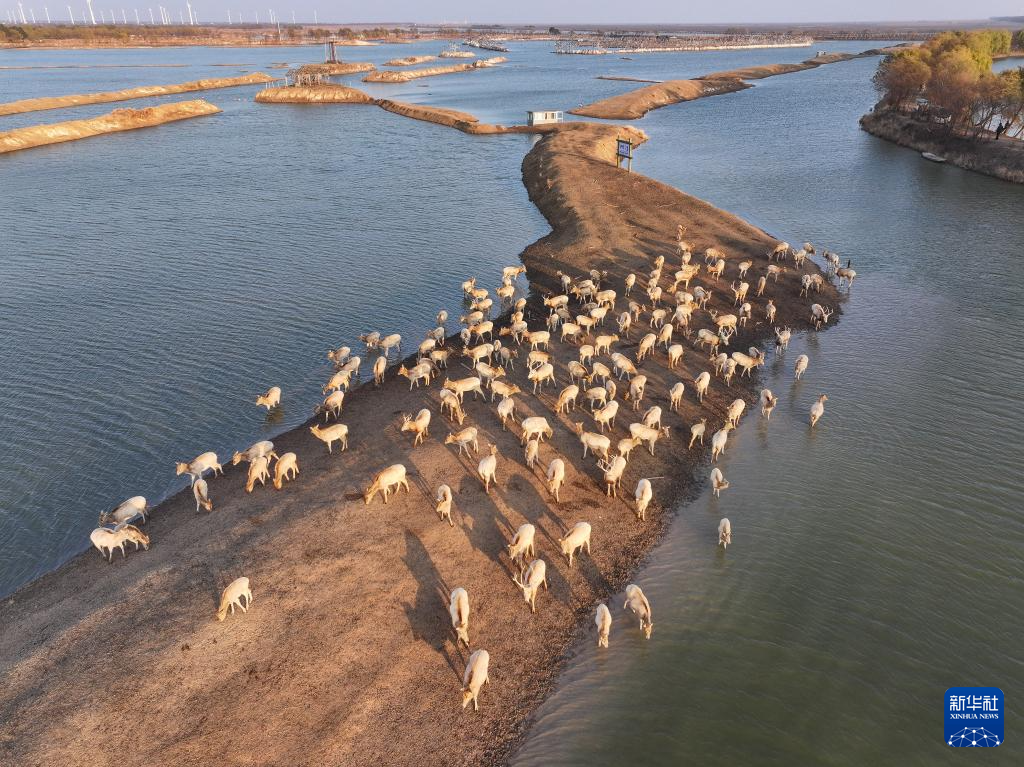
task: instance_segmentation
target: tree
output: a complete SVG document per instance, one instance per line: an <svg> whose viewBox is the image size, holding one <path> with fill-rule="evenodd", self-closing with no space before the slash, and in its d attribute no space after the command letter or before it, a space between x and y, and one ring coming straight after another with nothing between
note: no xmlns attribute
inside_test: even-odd
<svg viewBox="0 0 1024 767"><path fill-rule="evenodd" d="M1012 35L1009 30L1001 29L990 30L990 54L995 55L1006 54L1011 50L1012 40Z"/></svg>
<svg viewBox="0 0 1024 767"><path fill-rule="evenodd" d="M978 101L978 90L980 78L980 71L974 55L968 47L962 46L942 52L935 60L932 66L932 74L926 86L926 93L931 103L948 111L952 118L950 128L962 124L969 118L972 111L971 107Z"/></svg>
<svg viewBox="0 0 1024 767"><path fill-rule="evenodd" d="M1024 131L1024 66L1018 69L1003 71L1000 75L1000 79L1004 81L1004 87L1002 93L1002 102L999 111L1006 125L1006 131L1008 135L1021 135Z"/></svg>
<svg viewBox="0 0 1024 767"><path fill-rule="evenodd" d="M894 106L917 97L923 90L931 77L931 68L919 49L908 49L886 57L881 63L873 78L873 83L887 105Z"/></svg>

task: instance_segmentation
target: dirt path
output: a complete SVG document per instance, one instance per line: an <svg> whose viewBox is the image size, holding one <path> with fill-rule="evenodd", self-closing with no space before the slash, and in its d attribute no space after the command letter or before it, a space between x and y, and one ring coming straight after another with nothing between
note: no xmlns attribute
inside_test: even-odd
<svg viewBox="0 0 1024 767"><path fill-rule="evenodd" d="M499 446L498 486L487 496L475 476L476 464L442 443L449 427L438 411L437 385L412 391L391 369L384 387L364 386L347 396L342 418L352 434L348 452L330 454L302 427L275 440L278 452L296 451L302 474L282 491L259 487L247 496L242 466L210 481L214 512L197 512L189 494L180 494L159 507L146 527L152 546L108 565L93 549L16 593L0 610L0 763L22 765L416 765L490 765L502 762L523 735L533 711L555 680L565 651L589 622L594 603L621 589L663 529L671 507L697 491L706 474L706 449L685 450L689 425L704 416L713 432L734 397L754 398L754 383L714 381L704 407L697 404L689 381L710 363L687 342L682 371L667 371L663 349L641 365L650 382L644 406L661 405L671 432L651 456L641 447L634 450L622 487L629 496L639 477L667 475L676 480L657 483L654 506L641 524L623 499L607 499L593 458L583 459L570 420L597 428L582 410L568 418L551 412L556 389L518 395L519 415L546 415L555 433L540 449L543 465L558 454L568 465L561 503L553 503L539 475L524 467L518 427L503 433L491 403L467 397L467 424L479 427L482 451L490 441ZM751 257L759 274L774 239L743 221L649 178L616 170L610 163L619 128L575 123L542 138L523 161L524 182L554 231L521 254L534 292L554 288L560 270L577 277L590 267L608 270L607 282L621 294L626 273L647 274L656 255L665 255L667 276L677 262L675 227L684 222L695 248L723 247L731 263L711 307L727 311L726 289L738 259ZM460 709L461 675L468 652L456 648L446 609L448 592L457 585L468 589L472 608L470 641L491 653L491 672L476 713ZM547 561L550 590L540 594L537 614L531 614L514 584L503 546L525 520L537 525L538 555ZM411 472L411 492L366 506L359 494L376 471L399 461ZM792 270L767 288L783 323L803 330L808 299L797 298L798 276ZM249 577L256 600L248 614L214 620L220 589L240 574ZM578 519L593 524L593 556L583 555L571 571L558 553L557 538ZM430 437L418 448L399 429L401 415L423 407L433 411ZM437 520L431 496L443 481L455 490L454 527ZM687 382L682 414L669 413L666 391L675 380ZM578 350L555 341L558 389L568 383L564 365ZM642 642L634 623L613 606L619 640ZM761 322L742 332L731 348L745 349L768 332ZM620 392L621 410L611 437L621 439L634 419ZM539 328L543 315L536 297L527 309L531 327ZM510 377L526 391L524 352ZM617 346L632 357L640 332ZM469 375L458 362L452 362L451 377ZM494 288L498 276L481 274L481 284ZM830 286L823 302L838 301Z"/></svg>
<svg viewBox="0 0 1024 767"><path fill-rule="evenodd" d="M631 90L569 111L573 114L595 118L624 120L638 119L654 109L710 96L727 94L752 87L747 81L804 71L826 65L870 56L885 55L894 48L868 50L857 54L834 53L817 56L799 63L755 66L714 73L691 79L669 80Z"/></svg>
<svg viewBox="0 0 1024 767"><path fill-rule="evenodd" d="M268 83L277 79L264 73L254 73L236 77L222 78L211 78L183 83L166 85L143 86L116 91L54 97L47 97L28 99L0 104L0 116L73 107L92 104L117 102L135 99L178 94L182 93Z"/></svg>

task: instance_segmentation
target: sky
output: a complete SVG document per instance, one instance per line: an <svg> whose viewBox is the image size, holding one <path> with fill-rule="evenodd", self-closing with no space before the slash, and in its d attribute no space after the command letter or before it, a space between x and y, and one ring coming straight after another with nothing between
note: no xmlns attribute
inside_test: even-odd
<svg viewBox="0 0 1024 767"><path fill-rule="evenodd" d="M340 2L325 0L198 0L192 4L198 19L203 22L226 22L230 11L232 19L252 22L258 12L260 22L268 22L272 9L281 22L291 21L293 12L298 22L319 22L357 23L413 21L424 24L445 22L506 23L547 25L573 23L727 23L949 20L982 19L994 16L1024 15L1024 2L1017 0L860 0L856 3L815 0L695 0L686 4L667 0L520 0L500 3L493 0L376 0L370 3ZM163 5L172 19L188 18L185 0L91 0L98 19L102 10L120 20L124 8L131 19L136 8L144 20L150 9ZM44 5L53 19L68 20L67 0L20 0L27 18L31 10L39 20L44 19ZM0 0L1 21L6 21L8 7L18 13L16 0ZM71 0L71 9L77 21L85 8L85 0Z"/></svg>

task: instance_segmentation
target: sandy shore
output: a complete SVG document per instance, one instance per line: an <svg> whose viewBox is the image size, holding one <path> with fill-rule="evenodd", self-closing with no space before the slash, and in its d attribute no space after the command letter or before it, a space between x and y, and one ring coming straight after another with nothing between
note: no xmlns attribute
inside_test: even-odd
<svg viewBox="0 0 1024 767"><path fill-rule="evenodd" d="M437 385L412 391L392 367L382 388L365 385L348 395L341 420L350 427L350 450L331 455L302 427L275 439L278 452L296 451L302 474L281 492L266 487L243 493L244 472L230 467L210 484L215 511L197 513L190 494L178 494L157 508L146 527L152 546L109 565L93 549L17 592L0 610L0 762L23 765L438 765L502 764L526 731L531 713L554 683L567 650L586 628L595 602L619 591L660 535L676 502L697 493L706 473L707 448L686 451L687 427L703 416L716 429L733 398L754 399L757 383L736 379L730 389L717 377L703 406L696 402L689 382L710 363L686 342L682 370L668 371L662 349L640 367L649 380L645 405L662 405L670 432L651 457L641 446L633 452L622 487L628 497L640 476L661 476L646 523L638 522L624 499L607 499L593 458L583 458L571 421L596 428L588 414L555 415L553 389L530 395L522 357L509 377L527 392L517 396L520 417L544 414L555 433L540 449L543 464L558 454L568 465L561 503L554 503L537 472L525 468L517 426L503 432L492 404L467 395L467 423L479 428L481 449L493 442L499 450L496 488L486 495L474 473L480 455L467 459L442 442L450 426L438 411ZM578 277L591 268L608 270L607 283L620 292L627 272L647 273L658 254L676 264L675 227L684 222L695 249L722 247L731 263L724 283L715 287L712 309L730 310L726 287L738 259L749 257L760 274L773 237L729 214L642 175L620 172L611 163L617 136L645 137L634 129L574 122L548 133L522 161L523 181L553 231L521 253L533 295L527 310L531 328L543 325L539 293L556 288L559 270ZM472 607L471 642L491 653L490 680L477 713L460 709L461 674L468 652L455 646L446 607L447 593L457 585L468 589ZM504 547L518 525L528 521L537 526L538 555L547 561L550 590L542 593L532 615L514 584ZM398 461L410 468L412 492L366 506L359 494L376 471ZM800 272L791 270L766 291L779 307L778 322L804 330L807 300L797 297ZM249 614L214 620L220 589L239 575L249 576L256 599ZM593 551L569 570L555 539L579 519L593 524ZM433 412L429 439L414 450L399 417L423 407ZM453 487L454 527L437 520L431 496L442 481ZM568 383L565 365L578 349L555 341L551 346L560 388ZM666 390L677 379L688 383L682 413L668 413ZM769 335L758 323L740 333L732 347L743 349ZM638 641L633 620L614 609L619 641ZM621 411L611 436L620 439L635 419L619 392ZM643 328L616 346L632 357ZM481 284L494 288L498 276L480 273ZM829 285L822 301L835 305L838 297ZM454 360L450 377L470 375Z"/></svg>
<svg viewBox="0 0 1024 767"><path fill-rule="evenodd" d="M136 109L117 109L107 114L94 118L31 126L0 133L0 154L18 151L51 144L77 140L99 135L151 127L177 121L220 113L220 109L206 101L199 99Z"/></svg>
<svg viewBox="0 0 1024 767"><path fill-rule="evenodd" d="M820 66L869 56L882 55L894 49L873 49L856 54L829 54L812 58L798 64L780 64L756 66L712 73L691 79L670 80L636 89L573 109L570 113L594 118L623 120L638 119L650 111L669 105L711 96L734 92L751 87L748 81L813 69Z"/></svg>
<svg viewBox="0 0 1024 767"><path fill-rule="evenodd" d="M236 77L224 78L212 78L170 85L144 86L117 91L65 96L28 99L0 104L0 116L102 103L114 102L183 93L273 82L276 78L264 73L254 73Z"/></svg>
<svg viewBox="0 0 1024 767"><path fill-rule="evenodd" d="M861 117L860 126L868 133L920 152L929 152L945 158L947 163L1015 183L1024 183L1024 141L1005 137L998 141L989 138L969 139L946 135L944 126L930 124L914 120L903 114L889 110L871 112Z"/></svg>

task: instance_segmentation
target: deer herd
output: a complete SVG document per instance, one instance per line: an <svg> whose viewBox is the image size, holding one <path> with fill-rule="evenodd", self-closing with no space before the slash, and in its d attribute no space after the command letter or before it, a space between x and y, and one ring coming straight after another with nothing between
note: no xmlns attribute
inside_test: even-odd
<svg viewBox="0 0 1024 767"><path fill-rule="evenodd" d="M473 277L462 284L468 308L459 335L448 336L448 313L442 310L413 359L400 364L396 373L408 379L410 390L441 380L439 413L454 425L442 442L473 461L481 448L479 426L466 424L465 398L470 395L494 411L504 432L518 423L524 462L531 472L536 468L555 505L561 502L568 459L549 445L556 429L578 439L583 461L594 460L607 497L618 499L633 449L642 446L653 458L658 441L670 438L670 431L688 397L703 414L686 425L690 438L674 440L668 450L703 449L711 412L705 402L716 376L726 388L765 365L765 353L758 345L727 351L749 323L773 328L777 355L787 349L793 329L776 325L776 305L771 297L757 307L768 282L789 284L787 258L799 273L793 293L802 297L821 294L826 278L816 271L803 272L804 262L816 250L808 243L796 251L783 241L768 251L752 298L749 292L753 258L730 262L720 249L706 248L703 265L695 262L682 225L677 234L679 269L664 275L666 256L657 256L648 274L628 274L616 285L599 269L574 277L558 272L562 293L545 295L535 308L523 298L514 301L516 282L526 268L506 267L496 294L506 314L489 320L494 302ZM309 431L331 453L349 449L349 427L341 421L345 396L359 378L361 359L346 345L326 354L336 368L324 388ZM133 523L146 520L150 510L145 497L135 496L102 515L89 540L109 562L129 542L148 550L151 539ZM536 527L528 522L519 527L505 549L514 570L512 579L531 611L536 612L541 589L548 590L549 563L537 555ZM231 464L248 463L245 492L269 481L277 491L299 476L298 458L292 451L278 455L271 440L263 440L233 455ZM734 399L709 438L712 469L708 479L715 498L731 486L717 463L747 407L743 396ZM190 461L177 463L177 475L188 475L198 509L214 510L207 478L224 473L216 453L206 451ZM384 505L402 490L409 494L408 470L401 462L379 470L362 494L367 505L379 494ZM479 707L478 696L488 680L490 653L478 648L469 657L463 681L461 705ZM555 553L570 569L581 553L591 554L593 524L580 520L563 533ZM401 354L401 335L373 332L359 336L366 349L380 352L373 366L373 385L383 386L392 349ZM456 643L470 647L470 590L460 586L451 591L449 611ZM475 471L485 493L501 485L505 455L488 443ZM224 589L216 617L221 621L237 606L245 613L253 600L248 578L239 577ZM632 612L647 640L654 629L650 602L637 584L626 587L623 609ZM640 477L627 502L641 525L654 498L657 477ZM412 450L430 436L431 408L401 416L400 433L410 433ZM442 483L430 500L440 521L452 526L453 490ZM594 613L598 647L608 648L613 615L602 601ZM827 273L849 288L857 273L825 250ZM807 310L808 325L818 331L828 323L835 310L814 301ZM656 395L648 390L661 355L666 360L660 371L677 380ZM549 414L517 418L517 402L529 397L523 389L532 393L531 405L545 406ZM255 401L269 411L281 405L282 389L273 385ZM762 417L767 421L779 398L762 388L758 400ZM823 418L826 395L819 395L808 412L811 429ZM732 544L732 522L722 517L717 529L720 547ZM721 281L731 278L722 309L708 308ZM683 375L684 356L690 354L710 369ZM794 379L801 380L810 362L803 353L795 360ZM460 361L473 375L453 379L448 367ZM521 355L525 358L525 379L515 369ZM657 397L668 404L667 412L649 401ZM568 355L563 372L555 368ZM524 388L508 380L515 374ZM735 275L725 274L734 263Z"/></svg>

